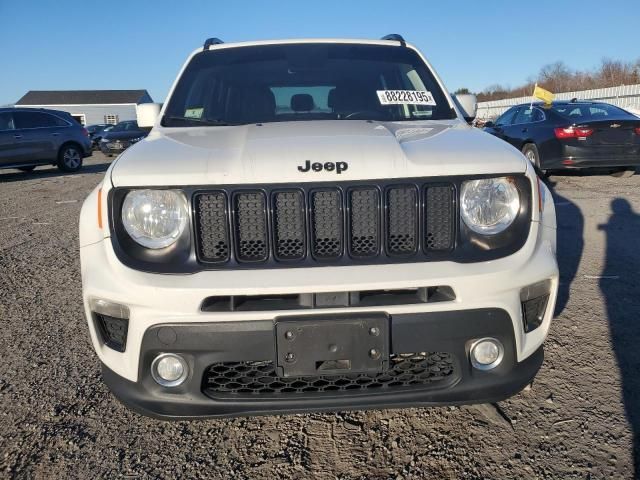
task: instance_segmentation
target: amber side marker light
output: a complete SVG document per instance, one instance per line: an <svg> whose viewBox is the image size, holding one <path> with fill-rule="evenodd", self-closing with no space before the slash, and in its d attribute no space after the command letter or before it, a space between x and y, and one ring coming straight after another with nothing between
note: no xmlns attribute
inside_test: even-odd
<svg viewBox="0 0 640 480"><path fill-rule="evenodd" d="M97 210L98 222L98 226L101 230L103 228L102 217L102 189L100 188L98 192L98 197L97 206L98 212Z"/></svg>

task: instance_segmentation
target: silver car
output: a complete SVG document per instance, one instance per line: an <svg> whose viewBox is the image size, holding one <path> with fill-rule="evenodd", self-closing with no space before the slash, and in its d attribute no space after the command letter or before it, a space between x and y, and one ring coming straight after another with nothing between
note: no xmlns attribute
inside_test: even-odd
<svg viewBox="0 0 640 480"><path fill-rule="evenodd" d="M2 108L0 112L0 168L17 168L24 171L32 171L36 166L49 164L57 165L59 169L65 172L73 172L80 169L84 158L92 154L90 137L86 129L76 122L67 112L43 109L23 108Z"/></svg>

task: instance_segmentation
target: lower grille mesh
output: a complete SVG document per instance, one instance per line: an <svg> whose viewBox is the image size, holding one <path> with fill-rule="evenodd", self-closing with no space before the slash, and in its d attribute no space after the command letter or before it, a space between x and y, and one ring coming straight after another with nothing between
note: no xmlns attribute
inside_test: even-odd
<svg viewBox="0 0 640 480"><path fill-rule="evenodd" d="M451 354L442 352L422 352L418 353L392 354L388 371L374 374L353 374L301 377L278 377L271 361L220 362L212 365L206 370L203 379L203 392L212 397L226 396L281 395L296 395L350 391L366 391L382 389L402 389L423 387L454 378L455 372L454 358Z"/></svg>

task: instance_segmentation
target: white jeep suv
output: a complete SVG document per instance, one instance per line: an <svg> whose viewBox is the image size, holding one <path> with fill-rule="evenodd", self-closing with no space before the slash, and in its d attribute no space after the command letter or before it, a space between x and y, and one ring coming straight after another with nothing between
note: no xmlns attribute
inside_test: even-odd
<svg viewBox="0 0 640 480"><path fill-rule="evenodd" d="M327 39L270 41L227 44L212 38L189 56L148 136L118 157L84 204L79 222L84 306L92 341L102 364L104 381L123 403L148 416L175 418L470 403L500 400L516 393L531 381L543 362L543 345L553 314L558 282L555 212L551 195L522 154L506 143L467 124L469 99L452 98L422 54L396 34L378 41Z"/></svg>

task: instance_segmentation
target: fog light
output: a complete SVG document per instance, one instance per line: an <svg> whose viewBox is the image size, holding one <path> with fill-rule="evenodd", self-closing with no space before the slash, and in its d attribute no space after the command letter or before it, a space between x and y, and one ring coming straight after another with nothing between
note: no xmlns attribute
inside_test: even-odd
<svg viewBox="0 0 640 480"><path fill-rule="evenodd" d="M168 353L164 353L156 357L152 363L151 368L152 376L157 383L166 387L173 387L182 384L186 379L188 375L188 367L186 361L179 355Z"/></svg>
<svg viewBox="0 0 640 480"><path fill-rule="evenodd" d="M494 338L484 338L476 341L472 344L470 351L471 362L474 368L481 370L490 370L498 366L502 361L504 354L504 349L500 341Z"/></svg>

